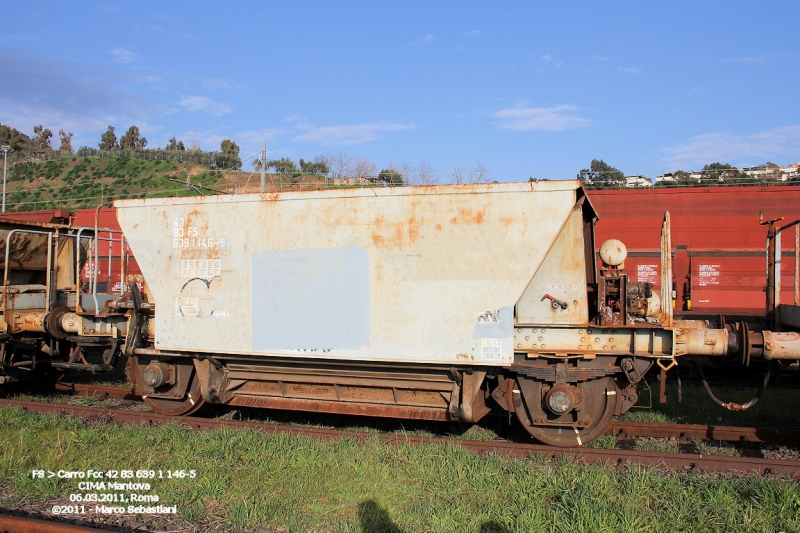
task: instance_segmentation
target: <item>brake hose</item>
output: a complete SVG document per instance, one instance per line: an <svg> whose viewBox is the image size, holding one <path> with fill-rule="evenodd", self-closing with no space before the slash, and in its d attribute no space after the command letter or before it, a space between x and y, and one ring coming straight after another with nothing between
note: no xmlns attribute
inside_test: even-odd
<svg viewBox="0 0 800 533"><path fill-rule="evenodd" d="M698 370L702 384L706 393L713 402L728 410L735 411L743 411L755 405L759 400L766 388L769 382L774 365L770 365L759 388L758 394L745 404L740 404L733 402L726 403L718 399L712 392L702 369L692 358L685 358Z"/></svg>

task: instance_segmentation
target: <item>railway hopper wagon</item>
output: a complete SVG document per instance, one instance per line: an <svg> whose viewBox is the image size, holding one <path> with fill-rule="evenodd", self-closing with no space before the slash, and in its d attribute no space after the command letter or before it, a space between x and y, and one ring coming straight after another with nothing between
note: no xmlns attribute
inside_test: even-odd
<svg viewBox="0 0 800 533"><path fill-rule="evenodd" d="M205 403L429 420L476 422L494 408L514 413L525 429L539 441L560 446L583 445L604 433L614 419L638 402L637 387L651 368L669 369L678 358L705 354L731 364L800 360L799 312L773 295L767 329L753 330L748 324L674 319L673 306L669 213L661 226L660 288L627 277L625 244L611 239L600 246L601 265L595 261L595 209L578 181L336 190L190 198L123 200L115 202L121 232L51 223L0 222L5 258L2 315L2 381L27 374L81 370L99 372L112 369L121 356L127 358L127 375L144 399L157 413L190 414ZM101 290L96 267L87 285L78 273L99 263L100 244L119 257L120 279L126 279L127 249L135 256L144 284L129 283L123 294ZM779 275L769 281L779 288Z"/></svg>

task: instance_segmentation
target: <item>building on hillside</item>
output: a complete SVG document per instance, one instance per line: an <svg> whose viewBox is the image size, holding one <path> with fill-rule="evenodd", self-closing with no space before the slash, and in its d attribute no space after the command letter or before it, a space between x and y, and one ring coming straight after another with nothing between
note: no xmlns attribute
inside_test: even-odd
<svg viewBox="0 0 800 533"><path fill-rule="evenodd" d="M639 175L635 176L625 176L626 183L626 187L652 187L653 183L650 178Z"/></svg>
<svg viewBox="0 0 800 533"><path fill-rule="evenodd" d="M763 165L746 167L742 169L742 172L761 180L770 181L780 181L784 182L800 175L800 163L793 163L785 167L774 165Z"/></svg>
<svg viewBox="0 0 800 533"><path fill-rule="evenodd" d="M658 176L655 179L655 183L663 182L672 183L678 181L672 172L669 172ZM702 172L693 171L689 173L689 179L699 181L702 177Z"/></svg>
<svg viewBox="0 0 800 533"><path fill-rule="evenodd" d="M782 181L787 181L788 179L800 176L800 163L794 163L784 167L780 167L782 177Z"/></svg>

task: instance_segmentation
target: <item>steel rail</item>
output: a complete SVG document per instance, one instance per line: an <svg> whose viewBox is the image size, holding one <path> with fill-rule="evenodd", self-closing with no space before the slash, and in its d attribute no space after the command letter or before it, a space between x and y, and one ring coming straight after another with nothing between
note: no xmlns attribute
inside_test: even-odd
<svg viewBox="0 0 800 533"><path fill-rule="evenodd" d="M57 392L72 393L78 394L84 396L90 396L102 398L126 399L131 400L140 400L141 398L134 386L108 386L89 384L62 382L56 382L54 388Z"/></svg>
<svg viewBox="0 0 800 533"><path fill-rule="evenodd" d="M463 440L434 437L424 437L398 434L370 433L348 430L319 428L268 423L172 416L130 411L17 400L2 399L0 407L15 406L34 413L61 415L126 424L151 425L179 424L188 428L205 430L227 428L249 429L271 434L280 433L326 440L338 440L345 437L360 440L376 436L387 442L420 445L427 444L457 446L478 454L497 453L508 457L525 458L538 455L553 459L565 457L587 464L605 463L621 469L629 465L649 466L699 472L713 471L722 472L753 473L763 475L785 475L800 480L800 462L759 458L685 454L582 448L556 448L543 445Z"/></svg>
<svg viewBox="0 0 800 533"><path fill-rule="evenodd" d="M610 429L609 433L622 437L651 437L664 438L675 437L683 439L698 439L712 441L759 443L779 445L800 446L800 431L783 429L723 426L682 424L647 423L641 422L614 422Z"/></svg>
<svg viewBox="0 0 800 533"><path fill-rule="evenodd" d="M648 437L663 438L676 437L682 439L698 439L710 441L723 441L733 443L760 443L777 445L800 446L800 430L707 425L636 422L626 422L618 421L613 424L607 434L612 434L622 438L631 437ZM111 386L71 383L57 383L55 387L58 392L69 392L87 396L133 400L140 399L134 387Z"/></svg>

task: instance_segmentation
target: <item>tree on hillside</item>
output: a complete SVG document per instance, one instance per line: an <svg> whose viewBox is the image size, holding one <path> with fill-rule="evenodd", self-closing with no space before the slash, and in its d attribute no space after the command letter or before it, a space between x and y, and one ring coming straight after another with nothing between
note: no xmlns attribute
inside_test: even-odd
<svg viewBox="0 0 800 533"><path fill-rule="evenodd" d="M718 162L705 165L701 171L702 175L700 182L706 185L717 185L722 181L732 180L738 182L747 178L748 176L740 171L739 169L729 164L722 164Z"/></svg>
<svg viewBox="0 0 800 533"><path fill-rule="evenodd" d="M103 133L101 137L101 141L98 146L100 150L112 150L119 147L119 146L115 132L115 128L109 124L107 131Z"/></svg>
<svg viewBox="0 0 800 533"><path fill-rule="evenodd" d="M678 170L674 172L673 171L672 176L675 181L682 184L687 183L693 183L695 178L692 178L691 173L687 172L683 170Z"/></svg>
<svg viewBox="0 0 800 533"><path fill-rule="evenodd" d="M618 169L609 165L602 160L593 159L590 164L590 169L582 169L578 174L576 178L593 188L603 189L608 188L617 188L624 187L626 182L624 173Z"/></svg>
<svg viewBox="0 0 800 533"><path fill-rule="evenodd" d="M68 152L73 154L73 149L71 144L71 140L74 135L72 132L67 133L62 128L59 132L60 145L59 150Z"/></svg>
<svg viewBox="0 0 800 533"><path fill-rule="evenodd" d="M400 172L394 169L390 168L388 169L382 169L378 175L378 179L382 182L391 185L402 185L404 182L403 177Z"/></svg>
<svg viewBox="0 0 800 533"><path fill-rule="evenodd" d="M291 159L287 158L283 158L278 160L268 160L266 164L268 168L273 168L279 173L294 173L298 172L298 168L296 164Z"/></svg>
<svg viewBox="0 0 800 533"><path fill-rule="evenodd" d="M144 149L147 144L147 139L140 136L139 128L135 125L132 125L122 137L120 138L119 143L120 148L124 150L139 150Z"/></svg>
<svg viewBox="0 0 800 533"><path fill-rule="evenodd" d="M416 169L416 174L414 181L416 185L425 186L429 186L436 185L439 180L436 172L433 166L426 162L421 162Z"/></svg>
<svg viewBox="0 0 800 533"><path fill-rule="evenodd" d="M358 156L353 161L350 167L351 173L353 177L360 178L372 177L376 176L377 170L376 164L371 160L362 156Z"/></svg>
<svg viewBox="0 0 800 533"><path fill-rule="evenodd" d="M51 149L50 140L52 138L53 134L51 130L43 127L41 124L33 127L34 136L32 140L33 149L41 151Z"/></svg>
<svg viewBox="0 0 800 533"><path fill-rule="evenodd" d="M329 157L330 169L334 178L342 178L348 175L350 166L353 158L343 151L341 151Z"/></svg>
<svg viewBox="0 0 800 533"><path fill-rule="evenodd" d="M14 128L0 123L0 145L9 146L16 151L20 150L23 146L25 142L21 133Z"/></svg>
<svg viewBox="0 0 800 533"><path fill-rule="evenodd" d="M452 182L458 185L466 183L471 184L483 183L488 181L488 169L480 162L476 162L473 166L466 170L462 167L454 166L449 175Z"/></svg>
<svg viewBox="0 0 800 533"><path fill-rule="evenodd" d="M167 146L165 148L166 151L184 151L186 150L183 142L177 140L173 136L168 142Z"/></svg>
<svg viewBox="0 0 800 533"><path fill-rule="evenodd" d="M301 158L299 161L300 171L307 174L327 174L329 171L329 164L324 156L318 156L312 161L306 161Z"/></svg>
<svg viewBox="0 0 800 533"><path fill-rule="evenodd" d="M407 162L400 164L390 164L389 169L394 171L398 173L402 177L403 183L408 184L412 184L413 176L416 171L416 169Z"/></svg>
<svg viewBox="0 0 800 533"><path fill-rule="evenodd" d="M449 174L449 177L452 183L456 185L460 185L464 183L464 171L463 167L453 166Z"/></svg>
<svg viewBox="0 0 800 533"><path fill-rule="evenodd" d="M782 178L782 174L779 166L772 162L766 162L765 166L767 170L766 174L763 177L763 181L770 183L776 183L780 182Z"/></svg>
<svg viewBox="0 0 800 533"><path fill-rule="evenodd" d="M215 153L215 163L217 167L240 169L242 162L239 156L240 147L233 141L229 139L224 139L221 143L220 147L221 151L220 153Z"/></svg>

